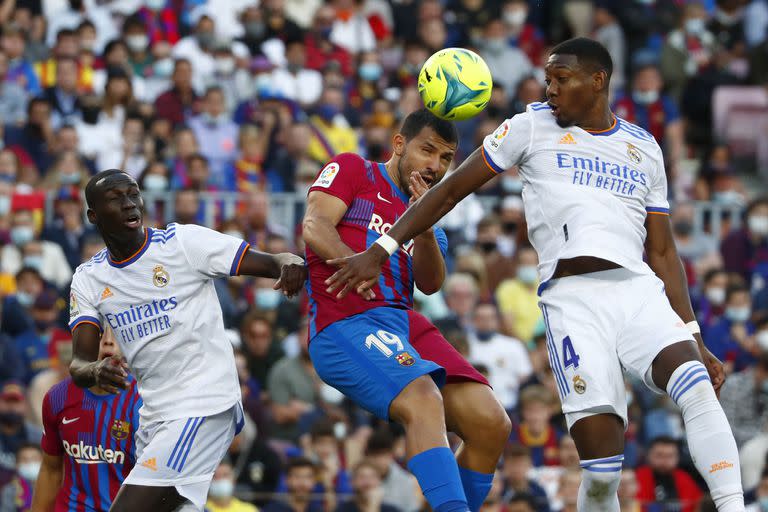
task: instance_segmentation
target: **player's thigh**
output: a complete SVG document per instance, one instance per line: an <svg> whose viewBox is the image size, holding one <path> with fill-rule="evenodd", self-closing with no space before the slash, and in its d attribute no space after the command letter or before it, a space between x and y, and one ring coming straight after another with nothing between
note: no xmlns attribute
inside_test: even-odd
<svg viewBox="0 0 768 512"><path fill-rule="evenodd" d="M118 492L110 508L110 512L133 512L141 510L163 512L172 512L176 510L188 500L182 497L174 487L159 487L124 484Z"/></svg>
<svg viewBox="0 0 768 512"><path fill-rule="evenodd" d="M377 308L329 325L311 340L309 347L310 356L317 372L323 381L336 388L364 408L382 419L389 419L389 409L392 402L409 383L424 375L430 375L440 388L445 383L445 370L433 362L423 359L409 343L410 331L407 312L393 308Z"/></svg>
<svg viewBox="0 0 768 512"><path fill-rule="evenodd" d="M540 304L544 318L549 359L569 429L579 420L594 414L615 414L626 424L627 418L626 396L621 365L616 350L618 324L616 316L610 304L610 297L605 297L606 290L594 289L544 291Z"/></svg>
<svg viewBox="0 0 768 512"><path fill-rule="evenodd" d="M629 300L639 301L635 313L623 331L618 343L618 352L622 364L630 374L641 380L653 391L660 392L664 390L669 376L681 364L690 360L701 360L692 336L677 313L673 310L665 293L663 282L655 276L643 276L632 281L626 292Z"/></svg>

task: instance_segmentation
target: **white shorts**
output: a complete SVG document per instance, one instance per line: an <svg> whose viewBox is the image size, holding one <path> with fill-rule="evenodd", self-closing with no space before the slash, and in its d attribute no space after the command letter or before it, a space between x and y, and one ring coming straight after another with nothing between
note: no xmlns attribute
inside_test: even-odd
<svg viewBox="0 0 768 512"><path fill-rule="evenodd" d="M174 420L153 422L146 424L142 423L135 436L136 448L136 464L125 480L125 484L168 487L175 487L181 496L190 501L199 510L203 510L209 486L216 468L225 455L234 437L240 430L244 422L242 406L239 402L225 411L208 417L183 418Z"/></svg>
<svg viewBox="0 0 768 512"><path fill-rule="evenodd" d="M659 353L667 346L693 338L678 314L673 310L665 293L663 283L656 275L637 274L622 268L552 280L542 293L539 304L542 310L546 326L549 357L569 429L579 419L601 413L613 413L620 417L627 426L627 407L623 371L642 381L655 392L662 392L652 381L651 364Z"/></svg>

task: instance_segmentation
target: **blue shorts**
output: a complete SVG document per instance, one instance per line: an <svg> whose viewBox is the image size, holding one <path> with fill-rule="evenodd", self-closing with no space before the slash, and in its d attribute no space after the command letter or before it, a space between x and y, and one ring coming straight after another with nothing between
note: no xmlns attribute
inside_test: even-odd
<svg viewBox="0 0 768 512"><path fill-rule="evenodd" d="M336 388L362 407L384 420L389 420L389 408L392 401L410 382L424 375L430 375L438 386L442 387L446 380L446 371L436 363L423 359L410 343L413 312L389 307L380 307L341 320L328 326L310 340L309 354L317 372L324 382Z"/></svg>

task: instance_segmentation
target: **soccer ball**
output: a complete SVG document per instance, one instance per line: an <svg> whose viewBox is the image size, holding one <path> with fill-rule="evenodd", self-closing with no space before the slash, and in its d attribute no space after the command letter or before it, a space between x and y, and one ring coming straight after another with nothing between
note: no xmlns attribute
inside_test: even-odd
<svg viewBox="0 0 768 512"><path fill-rule="evenodd" d="M453 121L468 119L480 113L486 106L491 96L492 78L489 68L482 58L472 51L461 48L447 48L434 53L423 65L418 78L418 90L427 109L440 118Z"/></svg>

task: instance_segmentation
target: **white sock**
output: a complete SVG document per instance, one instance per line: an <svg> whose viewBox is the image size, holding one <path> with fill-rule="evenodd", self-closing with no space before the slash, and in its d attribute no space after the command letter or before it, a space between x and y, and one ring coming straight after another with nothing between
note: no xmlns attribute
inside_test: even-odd
<svg viewBox="0 0 768 512"><path fill-rule="evenodd" d="M620 483L623 454L610 457L580 461L582 469L582 479L579 489L577 507L580 512L619 512L620 508L617 492Z"/></svg>
<svg viewBox="0 0 768 512"><path fill-rule="evenodd" d="M719 512L740 512L745 510L741 481L738 451L730 426L715 393L705 366L699 361L689 361L677 368L673 373L668 383L667 390L670 396L681 409L689 448L694 464L708 485L711 496Z"/></svg>

